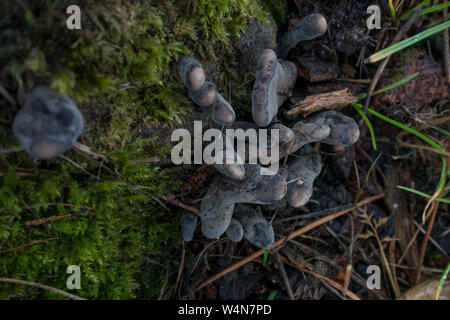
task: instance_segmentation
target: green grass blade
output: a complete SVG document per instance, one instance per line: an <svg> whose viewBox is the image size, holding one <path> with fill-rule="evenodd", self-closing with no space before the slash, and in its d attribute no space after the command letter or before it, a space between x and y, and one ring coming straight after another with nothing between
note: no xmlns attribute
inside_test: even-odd
<svg viewBox="0 0 450 320"><path fill-rule="evenodd" d="M443 129L436 126L433 126L432 128L439 132L448 136L450 136L450 132L447 131Z"/></svg>
<svg viewBox="0 0 450 320"><path fill-rule="evenodd" d="M390 90L400 86L408 82L416 77L419 73L420 72L417 72L400 80L389 85L381 89L374 91L373 95L377 95L378 94L383 93Z"/></svg>
<svg viewBox="0 0 450 320"><path fill-rule="evenodd" d="M417 190L410 188L402 186L397 186L398 188L415 194L419 195L428 199L430 199L432 196ZM439 198L435 199L437 201L450 204L450 199L446 199Z"/></svg>
<svg viewBox="0 0 450 320"><path fill-rule="evenodd" d="M393 21L396 21L396 12L395 7L392 0L389 0L389 7Z"/></svg>
<svg viewBox="0 0 450 320"><path fill-rule="evenodd" d="M432 6L428 8L424 9L420 11L419 16L421 16L444 9L450 7L450 2L446 2L444 3ZM400 19L401 20L405 20L409 18L412 14L414 12L408 11L408 12L401 16Z"/></svg>
<svg viewBox="0 0 450 320"><path fill-rule="evenodd" d="M400 80L393 83L387 86L373 92L372 95L373 96L377 95L400 86L408 82L416 77L419 73L420 72L417 72ZM357 98L362 99L366 98L367 96L367 94L366 93L362 93L357 95Z"/></svg>
<svg viewBox="0 0 450 320"><path fill-rule="evenodd" d="M375 166L379 159L382 155L382 154L381 152L373 162L370 167L366 175L365 182L366 186L368 183L368 181L371 173L375 167Z"/></svg>
<svg viewBox="0 0 450 320"><path fill-rule="evenodd" d="M446 279L450 271L450 263L449 263L443 273L439 281L438 286L436 290L436 297L434 298L438 299L444 285Z"/></svg>
<svg viewBox="0 0 450 320"><path fill-rule="evenodd" d="M430 145L441 152L445 152L444 148L439 145L429 138L421 133L402 124L388 117L381 114L368 107L367 112L383 120L404 130L416 136ZM440 193L444 189L447 172L447 166L446 159L443 154L441 156L442 164L442 168L440 180L438 184L437 190L436 192ZM358 103L351 104L362 111L363 107L362 105Z"/></svg>
<svg viewBox="0 0 450 320"><path fill-rule="evenodd" d="M373 128L370 121L367 116L362 110L360 107L362 107L362 105L357 103L352 103L352 105L363 119L365 122L369 130L371 137L373 148L376 152L377 149L376 140Z"/></svg>
<svg viewBox="0 0 450 320"><path fill-rule="evenodd" d="M414 14L414 13L420 6L424 5L424 6L429 4L430 2L430 0L424 0L416 6L411 9L401 16L399 20L405 20L407 19Z"/></svg>
<svg viewBox="0 0 450 320"><path fill-rule="evenodd" d="M267 300L274 300L275 297L277 293L277 290L275 290L271 292Z"/></svg>
<svg viewBox="0 0 450 320"><path fill-rule="evenodd" d="M411 37L399 42L380 51L374 54L368 58L363 62L367 63L373 63L383 59L395 53L416 43L421 41L426 38L434 34L442 31L450 27L450 20L445 22L434 27L430 28Z"/></svg>
<svg viewBox="0 0 450 320"><path fill-rule="evenodd" d="M409 132L414 135L421 139L432 146L433 147L442 152L445 152L444 148L443 148L436 143L432 140L421 133L402 124L388 117L381 114L370 108L367 109L367 112L381 119L402 129ZM353 103L355 104L353 105L362 110L363 106L362 105L358 103Z"/></svg>
<svg viewBox="0 0 450 320"><path fill-rule="evenodd" d="M446 159L443 155L441 156L442 162L442 168L441 175L438 187L438 192L441 193L443 189L444 191L446 178L447 172L447 164Z"/></svg>
<svg viewBox="0 0 450 320"><path fill-rule="evenodd" d="M265 267L267 263L268 254L269 250L267 249L264 250L263 261L263 267Z"/></svg>

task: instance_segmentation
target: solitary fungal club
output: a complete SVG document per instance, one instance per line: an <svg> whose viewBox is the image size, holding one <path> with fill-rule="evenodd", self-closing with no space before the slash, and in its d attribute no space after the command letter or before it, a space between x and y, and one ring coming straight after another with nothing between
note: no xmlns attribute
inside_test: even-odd
<svg viewBox="0 0 450 320"><path fill-rule="evenodd" d="M83 118L75 103L68 96L57 93L48 87L44 86L37 86L28 93L24 107L19 111L15 117L13 124L13 132L16 138L21 144L29 155L41 160L47 160L60 155L72 147L80 133L83 127Z"/></svg>

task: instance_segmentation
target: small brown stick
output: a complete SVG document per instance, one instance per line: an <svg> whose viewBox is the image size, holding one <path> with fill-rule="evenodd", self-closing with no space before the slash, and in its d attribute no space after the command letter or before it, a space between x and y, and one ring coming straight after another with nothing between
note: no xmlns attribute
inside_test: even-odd
<svg viewBox="0 0 450 320"><path fill-rule="evenodd" d="M359 100L355 97L349 92L347 87L345 89L337 91L328 92L319 94L307 96L304 100L298 103L294 108L286 113L291 116L300 114L305 117L310 114L321 110L328 109L334 109L346 106Z"/></svg>
<svg viewBox="0 0 450 320"><path fill-rule="evenodd" d="M450 52L449 33L449 28L445 29L443 33L444 49L444 54L445 70L447 82L447 86L450 87ZM448 21L448 10L446 7L444 10L444 21Z"/></svg>
<svg viewBox="0 0 450 320"><path fill-rule="evenodd" d="M61 155L58 156L67 161L76 167L80 170L92 177L92 178L96 179L99 178L89 172L79 165L74 161L67 157L61 154Z"/></svg>
<svg viewBox="0 0 450 320"><path fill-rule="evenodd" d="M75 142L72 147L77 152L89 157L93 158L97 160L100 159L107 163L108 161L108 159L103 155L97 153L91 150L89 146L83 144L78 142Z"/></svg>
<svg viewBox="0 0 450 320"><path fill-rule="evenodd" d="M45 285L38 283L8 278L0 278L0 282L8 283L12 283L16 284L29 286L38 288L50 291L56 293L74 300L87 300L87 299L77 296L59 289Z"/></svg>
<svg viewBox="0 0 450 320"><path fill-rule="evenodd" d="M422 225L427 216L431 217L428 223L426 232L422 241L419 258L419 263L418 265L419 269L416 274L415 283L418 284L420 280L420 268L422 267L426 249L431 232L433 226L435 221L440 202L433 200L441 196L444 190L439 190L441 191L436 191L432 198L428 201L427 205L424 210L423 214ZM425 214L428 206L431 204L430 214L428 215ZM447 174L444 177L443 185L445 186L446 182ZM450 142L447 142L447 146L450 145ZM446 157L447 162L449 159L449 157ZM420 229L419 226L417 233ZM432 204L431 201L435 201Z"/></svg>
<svg viewBox="0 0 450 320"><path fill-rule="evenodd" d="M447 256L448 252L443 248L439 245L439 244L434 238L430 236L430 241L435 247L438 250L445 256ZM415 226L419 229L422 234L426 234L426 231L421 227L420 226L416 221L413 221ZM418 263L414 264L417 265L417 264ZM445 235L440 235L443 236ZM449 231L450 233L450 230Z"/></svg>
<svg viewBox="0 0 450 320"><path fill-rule="evenodd" d="M200 212L197 208L189 206L181 202L174 196L169 194L168 196L162 195L161 198L166 201L167 201L173 205L178 206L185 209L190 211L198 216L200 216Z"/></svg>
<svg viewBox="0 0 450 320"><path fill-rule="evenodd" d="M391 56L387 56L379 66L376 72L371 84L365 101L364 108L364 112L365 114L370 103L372 94L383 72L389 61ZM405 24L397 34L390 45L393 45L400 41L401 39L415 21L421 11L424 4L422 4L407 21Z"/></svg>
<svg viewBox="0 0 450 320"><path fill-rule="evenodd" d="M313 222L295 231L288 236L280 239L273 244L272 250L282 245L287 241L295 238L317 227L335 219L353 210L354 206L329 215ZM240 267L264 254L265 249L260 249L254 253L222 271L211 277L201 284L190 291L190 295L194 293L215 281L216 280ZM363 200L357 203L356 207L364 206L372 202L383 198L385 196L384 192L377 195Z"/></svg>
<svg viewBox="0 0 450 320"><path fill-rule="evenodd" d="M344 288L342 285L333 280L314 271L301 267L296 264L295 265L287 259L283 257L281 257L282 260L288 264L300 270L301 271L311 274L321 280L323 280L338 290L342 291ZM361 300L356 294L349 290L348 289L347 294L351 299L356 300Z"/></svg>
<svg viewBox="0 0 450 320"><path fill-rule="evenodd" d="M40 177L41 175L37 173L29 172L15 172L16 175L20 177ZM0 172L0 177L4 176L5 174L4 172Z"/></svg>
<svg viewBox="0 0 450 320"><path fill-rule="evenodd" d="M395 263L395 240L394 240L390 242L389 247L389 262L392 272L393 279L393 283L397 290L400 292L400 288L398 282Z"/></svg>
<svg viewBox="0 0 450 320"><path fill-rule="evenodd" d="M352 258L354 242L355 242L354 230L354 226L353 217L351 216L349 220L350 220L351 230L351 236L350 243L348 251L348 259L345 274L344 284L342 292L344 299L347 294L348 287L350 283L351 276L353 269Z"/></svg>
<svg viewBox="0 0 450 320"><path fill-rule="evenodd" d="M356 208L355 207L354 205L348 205L339 206L328 209L323 210L310 213L300 214L302 215L293 216L288 218L278 219L272 224L278 224L299 219L307 219L320 216L326 215L340 210L352 208Z"/></svg>
<svg viewBox="0 0 450 320"><path fill-rule="evenodd" d="M195 263L193 267L192 266L191 275L192 275L198 264L199 264L200 260L206 252L210 246L214 245L227 240L226 238L222 238L224 239L219 239L207 244L202 250L198 256Z"/></svg>
<svg viewBox="0 0 450 320"><path fill-rule="evenodd" d="M400 296L400 291L396 284L392 275L392 271L390 267L389 263L384 251L384 247L382 241L379 236L377 230L377 223L372 223L371 216L368 215L367 212L361 209L357 209L362 212L365 217L366 221L372 232L372 233L376 240L379 247L380 255L380 259L383 264L385 270L387 274L393 290L396 297Z"/></svg>
<svg viewBox="0 0 450 320"><path fill-rule="evenodd" d="M164 159L156 156L154 157L138 159L133 159L130 161L139 163L139 162L143 163L154 164L173 164L173 162L169 159Z"/></svg>
<svg viewBox="0 0 450 320"><path fill-rule="evenodd" d="M325 281L334 287L338 290L342 290L344 289L343 286L327 277L321 275L311 270L303 270L304 272L309 273L320 279ZM349 290L348 289L346 294L353 300L362 300L356 294Z"/></svg>
<svg viewBox="0 0 450 320"><path fill-rule="evenodd" d="M52 216L44 218L40 218L29 221L26 221L25 224L27 226L34 226L44 224L44 223L57 221L68 217L71 217L71 214L65 214L67 215Z"/></svg>
<svg viewBox="0 0 450 320"><path fill-rule="evenodd" d="M174 287L173 298L174 299L175 299L178 286L184 266L185 257L186 251L184 244L184 242L182 242L182 253L181 260L177 277L176 282Z"/></svg>
<svg viewBox="0 0 450 320"><path fill-rule="evenodd" d="M24 151L24 148L20 146L16 147L14 147L6 149L1 148L0 150L0 154L6 154L11 153Z"/></svg>
<svg viewBox="0 0 450 320"><path fill-rule="evenodd" d="M416 285L420 282L421 269L423 262L426 249L431 232L432 228L434 224L437 213L439 207L439 203L440 202L436 201L432 203L432 212L431 217L428 223L426 232L422 241L420 251L418 269L416 273L415 279L415 283Z"/></svg>
<svg viewBox="0 0 450 320"><path fill-rule="evenodd" d="M289 279L288 277L282 261L281 260L278 251L274 251L274 256L280 271L281 276L285 284L290 300L295 300L295 297L290 284Z"/></svg>
<svg viewBox="0 0 450 320"><path fill-rule="evenodd" d="M407 135L410 133L406 131L402 131L396 136L397 142L406 147L413 148L421 149L436 153L440 155L442 155L446 157L450 157L450 152L443 152L436 149L436 148L425 146L413 144L411 144L402 140L402 137ZM439 142L434 141L437 143Z"/></svg>
<svg viewBox="0 0 450 320"><path fill-rule="evenodd" d="M26 247L27 247L42 243L46 243L49 241L59 239L56 237L52 238L50 238L42 240L33 240L27 243L14 248L8 249L7 249L0 251L0 255L4 253L18 251Z"/></svg>
<svg viewBox="0 0 450 320"><path fill-rule="evenodd" d="M0 84L0 95L2 95L5 99L9 103L14 107L16 107L17 103L15 99L11 96L5 88Z"/></svg>
<svg viewBox="0 0 450 320"><path fill-rule="evenodd" d="M307 254L313 256L313 259L323 261L334 267L341 272L345 272L345 270L340 264L315 250L303 244L298 242L295 239L290 241L297 246L301 250ZM376 295L379 299L383 300L387 299L377 290L372 290L367 288L366 283L366 279L364 278L355 271L349 276L363 288L370 293Z"/></svg>

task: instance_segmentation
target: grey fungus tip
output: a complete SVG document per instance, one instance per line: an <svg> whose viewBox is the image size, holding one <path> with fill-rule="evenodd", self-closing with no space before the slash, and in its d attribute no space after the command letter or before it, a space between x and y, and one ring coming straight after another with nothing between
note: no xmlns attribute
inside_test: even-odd
<svg viewBox="0 0 450 320"><path fill-rule="evenodd" d="M214 158L214 166L218 172L228 177L236 180L240 180L244 179L245 175L245 169L243 164L244 162L240 155L233 150L231 152L226 148L233 148L231 141L226 137L228 136L223 136L224 141L223 146L224 149L222 151L218 151L221 153L222 157L218 154L216 154L217 160L222 160L217 162Z"/></svg>
<svg viewBox="0 0 450 320"><path fill-rule="evenodd" d="M245 170L242 164L223 164L223 167L224 169L227 173L227 175L234 179L241 180L244 178L245 174Z"/></svg>
<svg viewBox="0 0 450 320"><path fill-rule="evenodd" d="M318 13L309 15L304 18L282 37L278 51L279 57L284 58L288 55L290 51L295 45L301 41L306 41L311 40L323 35L327 29L327 22L324 16Z"/></svg>
<svg viewBox="0 0 450 320"><path fill-rule="evenodd" d="M240 222L236 219L232 218L229 226L226 232L226 234L231 241L235 242L239 242L242 240L243 236L243 228Z"/></svg>
<svg viewBox="0 0 450 320"><path fill-rule="evenodd" d="M233 108L223 97L217 90L215 84L206 80L206 74L204 69L200 62L194 58L185 56L181 58L177 66L177 71L184 84L187 88L190 99L196 104L201 107L204 112L210 116L213 121L221 125L231 125L235 120L236 116Z"/></svg>
<svg viewBox="0 0 450 320"><path fill-rule="evenodd" d="M282 66L277 59L276 53L270 49L265 49L258 59L256 78L251 96L252 102L252 114L254 122L261 127L265 127L269 125L274 117L278 112L278 105L279 101L278 96L278 90L285 79L284 70Z"/></svg>
<svg viewBox="0 0 450 320"><path fill-rule="evenodd" d="M314 123L318 125L324 125L330 128L330 135L323 140L324 143L339 146L349 146L355 143L359 138L360 133L358 125L354 119L346 116L336 111L332 110L326 110L314 114L307 118L308 121Z"/></svg>
<svg viewBox="0 0 450 320"><path fill-rule="evenodd" d="M178 74L187 88L196 91L203 87L206 80L206 76L203 68L200 62L194 58L185 56L180 59L178 64L177 69Z"/></svg>
<svg viewBox="0 0 450 320"><path fill-rule="evenodd" d="M194 103L203 108L207 108L214 104L218 98L218 94L216 86L212 83L208 81L206 81L203 86L200 90L195 91L191 89L188 89L189 96Z"/></svg>
<svg viewBox="0 0 450 320"><path fill-rule="evenodd" d="M244 205L238 205L236 212L236 219L241 223L243 230L245 239L246 239L252 244L260 248L265 249L269 249L273 246L275 238L274 231L272 226L269 221L266 220L263 215L254 209L248 206Z"/></svg>
<svg viewBox="0 0 450 320"><path fill-rule="evenodd" d="M282 143L286 143L291 142L294 138L295 134L294 134L293 130L280 123L275 123L271 125L271 129L279 130L279 142Z"/></svg>
<svg viewBox="0 0 450 320"><path fill-rule="evenodd" d="M322 141L327 138L330 134L330 128L328 125L305 122L306 121L299 121L291 128L295 136L292 143L281 145L280 150L280 158L283 158L288 155L296 152L304 146L315 142Z"/></svg>
<svg viewBox="0 0 450 320"><path fill-rule="evenodd" d="M292 93L293 88L297 79L297 68L295 64L291 62L283 60L279 63L276 53L270 49L265 49L258 59L256 78L251 96L252 100L252 114L255 124L261 127L265 127L269 125L277 114L280 107Z"/></svg>
<svg viewBox="0 0 450 320"><path fill-rule="evenodd" d="M318 34L322 35L326 32L327 28L328 27L327 22L324 16L320 14L313 14L309 17L311 17L311 23Z"/></svg>
<svg viewBox="0 0 450 320"><path fill-rule="evenodd" d="M44 140L38 140L33 144L31 145L31 149L29 153L33 155L38 159L43 160L48 160L53 158L57 155L62 154L66 150L66 146L63 142L48 140L42 139Z"/></svg>
<svg viewBox="0 0 450 320"><path fill-rule="evenodd" d="M313 183L320 173L322 169L322 164L320 154L312 148L306 148L309 152L309 154L305 154L298 157L291 161L288 166L288 182L287 200L292 207L297 208L304 206L310 199L313 193Z"/></svg>
<svg viewBox="0 0 450 320"><path fill-rule="evenodd" d="M294 86L297 79L298 71L297 66L293 63L289 61L285 60L281 60L280 63L283 69L284 76L282 81L278 89L278 108L292 95L292 90Z"/></svg>
<svg viewBox="0 0 450 320"><path fill-rule="evenodd" d="M219 124L226 125L231 125L235 122L236 116L234 110L229 103L225 100L221 94L218 94L218 97L213 107L212 114L212 118L216 120Z"/></svg>
<svg viewBox="0 0 450 320"><path fill-rule="evenodd" d="M83 128L83 118L74 101L67 96L59 94L48 87L40 85L34 88L27 94L25 106L16 114L13 124L13 133L28 154L40 160L47 160L58 156L70 149L77 139Z"/></svg>
<svg viewBox="0 0 450 320"><path fill-rule="evenodd" d="M188 242L192 240L194 235L195 230L197 225L198 216L187 210L183 210L180 217L180 224L182 237L184 241Z"/></svg>

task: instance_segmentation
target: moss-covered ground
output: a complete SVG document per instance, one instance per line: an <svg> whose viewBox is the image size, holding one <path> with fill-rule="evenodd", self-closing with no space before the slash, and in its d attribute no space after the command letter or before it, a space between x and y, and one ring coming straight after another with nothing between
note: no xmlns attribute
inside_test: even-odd
<svg viewBox="0 0 450 320"><path fill-rule="evenodd" d="M178 57L183 54L195 55L214 63L222 77L216 81L221 90L237 79L233 71L235 63L231 41L250 19L266 19L265 7L257 0L186 0L128 1L124 0L78 1L82 15L82 30L66 29L66 9L73 1L52 1L14 0L0 2L0 85L17 103L0 97L0 276L36 282L66 290L67 266L76 264L82 269L81 289L71 292L88 299L158 298L162 288L172 287L177 275L167 271L178 264L181 241L178 229L178 212L160 205L159 196L171 192L178 192L181 180L178 170L171 174L132 159L148 158L167 153L168 146L159 145L150 138L137 138L139 125L157 122L172 125L181 122L194 108L174 71ZM91 159L72 151L51 161L35 161L24 152L15 150L18 145L12 134L11 123L28 90L38 84L45 84L60 92L67 94L76 101L85 118L85 127L78 141L106 157L108 161ZM64 298L49 291L11 284L0 283L0 299L22 298L59 299Z"/></svg>

